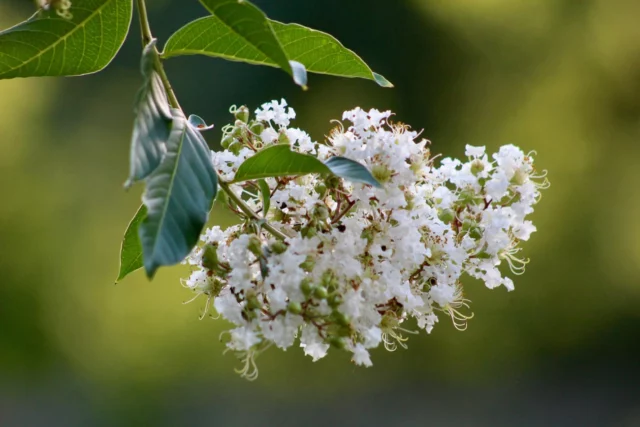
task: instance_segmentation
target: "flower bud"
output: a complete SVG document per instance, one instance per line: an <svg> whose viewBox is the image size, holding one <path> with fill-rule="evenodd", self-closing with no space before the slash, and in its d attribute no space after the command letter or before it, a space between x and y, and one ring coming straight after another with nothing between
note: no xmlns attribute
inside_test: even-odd
<svg viewBox="0 0 640 427"><path fill-rule="evenodd" d="M219 262L217 254L217 250L218 246L217 243L208 244L203 247L202 263L203 267L209 270L216 271L219 265Z"/></svg>
<svg viewBox="0 0 640 427"><path fill-rule="evenodd" d="M250 129L251 132L256 135L261 135L265 128L264 124L260 122L255 122L251 124Z"/></svg>
<svg viewBox="0 0 640 427"><path fill-rule="evenodd" d="M338 188L340 184L340 178L334 175L331 175L325 179L325 183L327 188L331 189Z"/></svg>
<svg viewBox="0 0 640 427"><path fill-rule="evenodd" d="M306 227L304 227L301 231L301 235L306 238L311 238L317 235L317 230L314 226L310 225Z"/></svg>
<svg viewBox="0 0 640 427"><path fill-rule="evenodd" d="M234 138L230 135L226 135L222 140L221 143L221 147L224 149L228 149L230 145L234 142Z"/></svg>
<svg viewBox="0 0 640 427"><path fill-rule="evenodd" d="M328 295L327 289L323 286L316 286L313 290L313 294L315 298L321 299L325 299L329 296Z"/></svg>
<svg viewBox="0 0 640 427"><path fill-rule="evenodd" d="M288 306L287 307L287 311L293 314L299 314L302 312L302 308L300 303L296 302L289 302Z"/></svg>
<svg viewBox="0 0 640 427"><path fill-rule="evenodd" d="M475 240L478 240L482 238L482 230L478 227L473 227L469 232L469 236Z"/></svg>
<svg viewBox="0 0 640 427"><path fill-rule="evenodd" d="M332 316L338 325L343 326L345 327L350 325L350 321L347 316L343 313L337 310L332 311Z"/></svg>
<svg viewBox="0 0 640 427"><path fill-rule="evenodd" d="M270 247L270 249L273 253L277 254L281 254L285 252L287 250L288 246L284 242L280 241L275 241L277 242L272 243Z"/></svg>
<svg viewBox="0 0 640 427"><path fill-rule="evenodd" d="M305 261L300 264L299 267L303 270L307 272L310 272L314 270L315 264L314 258L310 255L305 259Z"/></svg>
<svg viewBox="0 0 640 427"><path fill-rule="evenodd" d="M323 221L326 220L329 216L329 212L328 208L324 205L318 205L314 208L313 215L313 216L319 220Z"/></svg>
<svg viewBox="0 0 640 427"><path fill-rule="evenodd" d="M327 191L327 187L324 184L320 183L314 187L314 191L318 194L320 199L323 199L325 196Z"/></svg>
<svg viewBox="0 0 640 427"><path fill-rule="evenodd" d="M310 280L306 278L301 281L300 285L300 289L302 292L306 297L310 296L313 290L312 284Z"/></svg>
<svg viewBox="0 0 640 427"><path fill-rule="evenodd" d="M334 293L329 296L327 300L328 305L333 308L337 308L342 302L343 300L341 295L336 293Z"/></svg>
<svg viewBox="0 0 640 427"><path fill-rule="evenodd" d="M236 110L234 114L235 118L243 123L247 123L249 119L249 111L247 107L245 106L241 106Z"/></svg>
<svg viewBox="0 0 640 427"><path fill-rule="evenodd" d="M243 146L240 142L236 141L235 141L229 145L228 150L232 152L233 154L237 156L240 152L243 147Z"/></svg>
<svg viewBox="0 0 640 427"><path fill-rule="evenodd" d="M245 293L246 306L249 310L253 310L261 308L261 305L257 297L256 293L252 290L248 290L246 294Z"/></svg>
<svg viewBox="0 0 640 427"><path fill-rule="evenodd" d="M333 337L333 336L328 338L328 340L327 340L331 347L332 347L339 350L343 350L345 347L344 341L339 337Z"/></svg>
<svg viewBox="0 0 640 427"><path fill-rule="evenodd" d="M279 133L278 139L278 143L281 144L290 144L290 141L284 129L281 129Z"/></svg>
<svg viewBox="0 0 640 427"><path fill-rule="evenodd" d="M261 257L263 255L262 244L259 238L255 235L251 235L249 239L249 243L248 244L247 249L257 257Z"/></svg>
<svg viewBox="0 0 640 427"><path fill-rule="evenodd" d="M447 224L451 223L454 219L455 215L453 211L449 209L442 209L444 210L439 210L438 214L438 218L443 222Z"/></svg>

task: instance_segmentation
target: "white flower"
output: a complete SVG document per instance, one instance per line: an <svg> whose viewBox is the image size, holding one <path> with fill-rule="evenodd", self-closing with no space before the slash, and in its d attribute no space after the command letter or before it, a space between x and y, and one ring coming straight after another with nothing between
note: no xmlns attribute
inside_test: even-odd
<svg viewBox="0 0 640 427"><path fill-rule="evenodd" d="M344 124L338 125L324 142L316 143L304 130L288 127L295 114L284 100L266 103L256 110L256 120L226 128L225 137L234 136L232 150L212 153L212 163L223 181L232 181L241 163L285 135L293 151L314 156L323 161L335 156L344 156L366 167L382 183L382 189L325 175L266 178L270 193L270 208L265 211L258 181L229 185L230 190L245 203L243 209L230 202L232 211L252 209L260 222L248 218L224 230L214 226L203 234L204 249L196 248L186 261L194 270L183 283L198 295L205 294L221 316L235 324L228 347L240 356L245 366L239 373L252 380L257 374L254 358L268 347L290 348L298 338L303 351L315 361L326 356L331 345L351 351L356 365L372 366L369 350L382 344L388 351L407 347L408 334L418 333L401 327L404 321L415 318L420 329L431 333L440 316L449 317L456 329L464 330L473 315L463 289L464 274L482 281L488 289L504 286L508 292L514 289L512 278L502 275L498 267L505 262L514 275L522 274L529 261L520 257L520 241L527 241L536 228L528 218L540 197L540 190L549 186L544 173L535 173L532 156L509 144L490 156L483 147L465 146L466 162L446 157L436 167L427 142L407 126L390 123L391 111L353 109L343 114ZM267 231L264 222L288 237L281 242ZM265 128L258 136L247 130Z"/></svg>
<svg viewBox="0 0 640 427"><path fill-rule="evenodd" d="M368 367L372 366L372 364L369 353L363 345L358 343L353 348L353 359L352 357L353 362L359 365L363 366Z"/></svg>

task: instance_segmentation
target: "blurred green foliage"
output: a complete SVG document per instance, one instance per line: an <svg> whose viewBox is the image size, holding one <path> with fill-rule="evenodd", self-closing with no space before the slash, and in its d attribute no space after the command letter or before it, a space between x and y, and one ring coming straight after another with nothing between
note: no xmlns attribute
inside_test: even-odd
<svg viewBox="0 0 640 427"><path fill-rule="evenodd" d="M524 247L532 261L525 275L515 279L516 292L484 289L478 284L467 286L476 316L463 334L442 319L432 334L411 337L409 350L390 354L381 349L373 353L374 368L359 369L337 354L314 364L299 351L269 351L259 359L260 380L247 384L232 372L238 361L225 355L218 336L224 325L210 319L197 321L204 300L182 305L192 295L179 284L186 267L163 269L151 283L139 271L114 287L121 236L140 201L139 185L124 193L133 102L140 79L137 69L140 49L136 26L114 64L100 75L66 79L17 79L0 82L0 238L2 242L0 312L0 400L29 402L34 393L55 396L58 384L89 390L78 405L101 414L105 425L161 422L167 399L192 399L194 394L225 391L287 405L309 397L300 390L313 389L328 397L345 398L374 390L395 390L407 383L445 384L454 391L558 371L589 379L592 371L618 365L608 381L613 388L630 379L638 383L637 351L640 343L640 196L640 44L640 2L619 0L476 0L418 0L374 3L363 0L255 1L275 20L298 22L331 33L397 85L394 90L381 89L369 82L310 75L308 92L303 92L278 70L205 58L176 58L168 61L168 71L186 113L196 113L217 126L206 138L216 148L222 126L230 121L229 104L247 104L252 110L266 100L285 97L298 113L295 123L320 140L343 110L356 106L395 110L397 120L421 129L436 153L460 157L465 143L496 148L508 142L539 153L535 163L548 170L551 184L532 219L539 230ZM151 23L161 41L187 21L207 13L196 2L150 1ZM29 16L30 3L16 0L0 3L0 29ZM215 223L230 224L232 216L215 208L212 216ZM237 425L226 411L225 425Z"/></svg>

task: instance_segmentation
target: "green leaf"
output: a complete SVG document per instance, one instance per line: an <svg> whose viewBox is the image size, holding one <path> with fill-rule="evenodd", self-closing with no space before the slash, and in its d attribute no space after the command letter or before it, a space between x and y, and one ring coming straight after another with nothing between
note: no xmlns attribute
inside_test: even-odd
<svg viewBox="0 0 640 427"><path fill-rule="evenodd" d="M152 277L160 266L171 265L181 262L191 251L196 244L206 221L217 191L217 176L212 164L210 151L200 132L189 123L180 110L172 110L174 117L173 127L167 145L167 152L161 164L146 180L146 189L142 199L148 210L147 216L140 226L140 235L144 257L144 265L148 276Z"/></svg>
<svg viewBox="0 0 640 427"><path fill-rule="evenodd" d="M271 192L268 184L264 179L257 180L261 192L261 196L263 204L263 210L262 208L263 217L267 218L266 217L270 208L270 202Z"/></svg>
<svg viewBox="0 0 640 427"><path fill-rule="evenodd" d="M129 224L123 238L120 255L120 269L119 274L116 280L116 283L124 278L130 273L144 266L143 265L142 248L138 232L140 223L146 216L147 210L145 205L141 205L134 217Z"/></svg>
<svg viewBox="0 0 640 427"><path fill-rule="evenodd" d="M64 76L81 75L99 71L109 64L120 48L127 34L132 14L132 0L73 0L70 11L73 16L68 20L57 15L55 10L40 11L26 21L0 33L0 79L19 77L46 76Z"/></svg>
<svg viewBox="0 0 640 427"><path fill-rule="evenodd" d="M279 144L263 149L253 156L243 162L235 175L234 182L239 182L243 181L269 177L289 176L304 175L313 173L324 174L328 174L332 171L315 157L291 151L290 146L286 144Z"/></svg>
<svg viewBox="0 0 640 427"><path fill-rule="evenodd" d="M296 84L305 87L306 83L306 72L300 69L300 65L291 63L275 34L267 17L260 9L247 0L200 0L210 13L216 17L220 33L233 36L233 44L224 43L224 50L230 52L230 56L241 54L242 50L249 48L269 59L274 65L279 67L292 76Z"/></svg>
<svg viewBox="0 0 640 427"><path fill-rule="evenodd" d="M157 52L155 48L155 39L143 51L141 64L142 74L145 80L144 84L138 94L135 110L136 114L130 152L130 175L124 187L128 188L136 181L144 179L159 166L166 151L166 142L169 137L173 120L170 108L162 81L159 75L155 70L155 66L157 59Z"/></svg>
<svg viewBox="0 0 640 427"><path fill-rule="evenodd" d="M347 180L354 182L358 182L371 185L378 188L382 187L380 183L376 180L368 169L361 164L353 160L343 157L338 156L328 159L324 164L336 175Z"/></svg>
<svg viewBox="0 0 640 427"><path fill-rule="evenodd" d="M394 87L391 83L382 76L373 72L361 58L352 51L346 48L336 39L328 34L296 24L286 24L269 20L274 32L288 59L302 64L308 72L347 77L369 79L384 87ZM280 64L246 41L222 22L217 15L196 20L183 27L170 37L164 48L163 57L198 54L261 65L280 66Z"/></svg>

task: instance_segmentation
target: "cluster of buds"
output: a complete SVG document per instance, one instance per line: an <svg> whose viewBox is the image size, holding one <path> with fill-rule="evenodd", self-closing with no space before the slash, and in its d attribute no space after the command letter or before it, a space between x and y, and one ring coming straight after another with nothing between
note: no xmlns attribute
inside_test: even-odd
<svg viewBox="0 0 640 427"><path fill-rule="evenodd" d="M229 185L235 196L224 201L243 221L224 230L214 226L201 237L203 242L186 261L195 268L183 285L207 297L205 314L210 305L235 327L222 335L228 350L237 354L244 364L238 373L251 380L257 377L255 357L272 345L286 350L297 342L314 361L326 356L330 348L349 351L355 364L371 366L370 350L382 344L389 351L406 346L407 333L416 332L403 326L413 317L417 328L430 333L441 314L450 318L457 329L464 330L472 315L460 281L463 273L481 280L490 288L502 286L511 291L514 283L498 269L505 263L513 274L522 274L528 261L519 256L520 244L536 229L527 218L540 197L539 190L549 186L544 174L535 173L532 156L511 145L504 146L490 158L483 147L466 146L466 161L445 158L436 167L427 142L406 125L390 123L391 112L352 110L344 113L342 120L323 143L314 142L306 132L289 126L296 113L283 101L263 104L252 121L247 107L231 108L236 122L224 128L223 151L212 153L213 165L223 180L231 182L243 161L269 145L287 143L294 151L315 156L322 161L340 155L363 164L381 184L381 188L347 181L335 176L278 177ZM268 228L277 230L277 239Z"/></svg>
<svg viewBox="0 0 640 427"><path fill-rule="evenodd" d="M36 0L38 7L44 10L48 10L52 9L55 10L57 15L64 19L70 20L74 17L70 11L72 4L71 0Z"/></svg>

